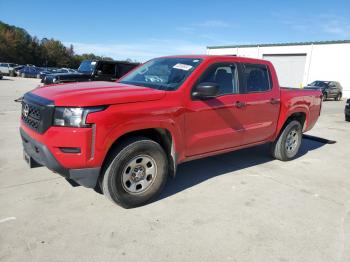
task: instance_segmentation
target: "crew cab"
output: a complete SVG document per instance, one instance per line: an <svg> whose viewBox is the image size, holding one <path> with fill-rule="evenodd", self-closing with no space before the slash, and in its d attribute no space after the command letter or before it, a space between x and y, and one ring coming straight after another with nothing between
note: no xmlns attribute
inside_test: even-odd
<svg viewBox="0 0 350 262"><path fill-rule="evenodd" d="M68 181L103 192L110 200L127 208L143 205L160 193L169 176L175 176L177 165L184 162L266 143L270 144L272 157L286 162L296 157L302 140L302 133L311 129L315 124L320 114L322 93L318 90L305 90L280 88L274 67L269 61L227 56L197 56L173 56L153 59L138 67L116 82L92 82L60 84L39 88L25 94L23 99L20 132L23 141L24 155L30 166L45 166L65 177Z"/></svg>
<svg viewBox="0 0 350 262"><path fill-rule="evenodd" d="M43 77L41 82L45 84L62 83L72 82L93 81L115 81L140 64L136 63L133 63L121 61L114 61L92 60L85 60L81 62L81 63L77 71L71 72L61 73L63 72L48 74Z"/></svg>

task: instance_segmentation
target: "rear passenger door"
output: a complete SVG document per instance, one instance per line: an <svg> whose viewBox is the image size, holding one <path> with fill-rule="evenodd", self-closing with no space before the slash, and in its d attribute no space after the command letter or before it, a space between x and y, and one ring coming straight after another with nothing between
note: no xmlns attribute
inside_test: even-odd
<svg viewBox="0 0 350 262"><path fill-rule="evenodd" d="M278 86L272 82L271 74L267 65L261 64L242 63L240 73L240 82L242 93L244 94L243 99L243 106L240 111L240 117L244 130L244 144L248 144L255 143L267 140L274 136L276 130L280 109L280 91Z"/></svg>

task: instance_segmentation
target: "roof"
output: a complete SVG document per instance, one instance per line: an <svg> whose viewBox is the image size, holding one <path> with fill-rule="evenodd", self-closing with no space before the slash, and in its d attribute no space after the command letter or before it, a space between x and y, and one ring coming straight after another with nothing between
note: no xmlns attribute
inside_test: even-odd
<svg viewBox="0 0 350 262"><path fill-rule="evenodd" d="M161 58L182 58L197 59L201 59L204 61L225 62L225 61L230 63L234 62L249 63L260 63L264 64L271 63L268 61L263 59L244 57L240 56L226 55L174 55L172 56L168 56L158 57Z"/></svg>
<svg viewBox="0 0 350 262"><path fill-rule="evenodd" d="M264 47L283 46L287 46L306 45L316 45L335 44L339 44L350 43L350 40L333 40L331 41L323 41L305 42L301 42L281 43L277 43L271 44L273 43L267 44L249 44L237 45L217 46L207 46L207 49L212 49L231 48L237 48L256 47Z"/></svg>

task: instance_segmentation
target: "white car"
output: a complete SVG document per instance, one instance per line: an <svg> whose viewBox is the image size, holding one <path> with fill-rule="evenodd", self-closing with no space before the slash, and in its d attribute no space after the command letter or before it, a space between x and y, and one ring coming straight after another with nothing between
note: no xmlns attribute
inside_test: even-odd
<svg viewBox="0 0 350 262"><path fill-rule="evenodd" d="M0 63L0 72L2 72L2 74L7 75L12 75L13 73L13 69L18 65L14 63Z"/></svg>

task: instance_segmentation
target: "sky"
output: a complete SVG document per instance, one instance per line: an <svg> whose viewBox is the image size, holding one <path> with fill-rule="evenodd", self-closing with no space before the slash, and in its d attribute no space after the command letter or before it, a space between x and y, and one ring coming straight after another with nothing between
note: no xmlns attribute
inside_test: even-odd
<svg viewBox="0 0 350 262"><path fill-rule="evenodd" d="M124 59L128 58L142 62L158 56L178 54L205 54L207 46L247 44L275 43L350 39L350 0L344 1L311 1L287 0L283 1L255 0L243 1L201 0L143 1L139 0L119 1L106 0L102 1L78 0L41 1L15 0L17 1L0 0L0 21L23 28L32 35L41 38L52 38L62 41L66 46L73 44L76 53L93 53L104 56L109 56L115 59Z"/></svg>

